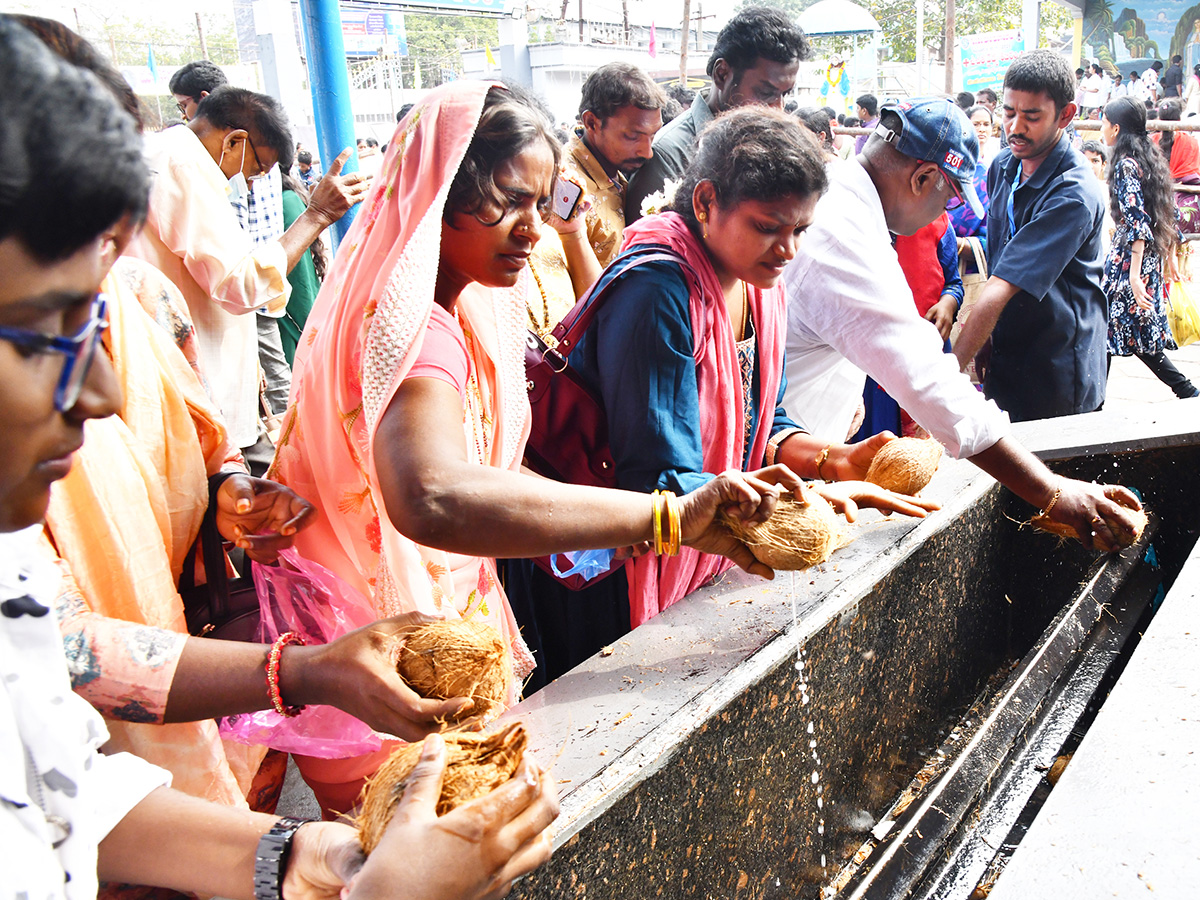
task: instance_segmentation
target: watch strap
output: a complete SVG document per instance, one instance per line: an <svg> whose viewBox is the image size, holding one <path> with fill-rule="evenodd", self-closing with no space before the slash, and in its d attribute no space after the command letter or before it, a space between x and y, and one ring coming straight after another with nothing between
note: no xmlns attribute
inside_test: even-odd
<svg viewBox="0 0 1200 900"><path fill-rule="evenodd" d="M260 838L255 855L254 880L254 892L255 900L281 900L282 882L285 874L294 836L301 826L308 824L311 820L286 817L282 817Z"/></svg>

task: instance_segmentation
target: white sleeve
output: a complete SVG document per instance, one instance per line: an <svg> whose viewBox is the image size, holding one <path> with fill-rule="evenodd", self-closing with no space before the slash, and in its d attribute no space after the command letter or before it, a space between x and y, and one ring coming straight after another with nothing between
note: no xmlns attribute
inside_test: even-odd
<svg viewBox="0 0 1200 900"><path fill-rule="evenodd" d="M127 752L110 755L96 753L90 773L93 777L89 795L93 807L89 814L91 826L101 840L135 807L156 788L171 786L171 773Z"/></svg>
<svg viewBox="0 0 1200 900"><path fill-rule="evenodd" d="M968 377L959 371L955 356L943 352L943 343L935 327L917 314L912 295L894 252L889 246L885 254L871 252L871 242L845 243L824 232L821 246L805 246L807 267L797 270L787 284L790 336L794 319L880 384L916 421L946 446L952 457L969 457L989 448L1009 432L1008 416L971 385Z"/></svg>

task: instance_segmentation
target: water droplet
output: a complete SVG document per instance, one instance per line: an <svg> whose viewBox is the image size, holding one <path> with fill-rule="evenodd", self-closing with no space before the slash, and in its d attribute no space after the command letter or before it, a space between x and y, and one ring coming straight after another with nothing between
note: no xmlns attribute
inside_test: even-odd
<svg viewBox="0 0 1200 900"><path fill-rule="evenodd" d="M820 776L818 771L814 770L811 775L811 781L813 784L817 784Z"/></svg>

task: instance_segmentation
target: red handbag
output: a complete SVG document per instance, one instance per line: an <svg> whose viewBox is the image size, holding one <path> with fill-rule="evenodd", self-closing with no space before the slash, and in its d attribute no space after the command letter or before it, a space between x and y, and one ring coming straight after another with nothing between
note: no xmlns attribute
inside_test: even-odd
<svg viewBox="0 0 1200 900"><path fill-rule="evenodd" d="M625 265L599 289L594 286L551 332L556 344L552 347L536 333L529 331L526 344L526 371L532 422L525 453L525 463L532 471L560 482L613 488L617 486L615 466L609 443L607 418L602 400L569 365L567 358L589 326L619 276L635 267L653 262L671 262L683 267L698 284L699 279L682 256L666 248L654 247L616 259L611 266ZM580 576L560 577L554 573L547 556L535 560L538 566L569 587L578 590L585 583ZM622 564L616 560L608 572L587 582L596 583Z"/></svg>

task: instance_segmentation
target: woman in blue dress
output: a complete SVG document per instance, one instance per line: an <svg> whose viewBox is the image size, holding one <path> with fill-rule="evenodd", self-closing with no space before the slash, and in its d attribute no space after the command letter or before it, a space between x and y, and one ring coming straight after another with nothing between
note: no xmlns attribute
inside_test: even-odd
<svg viewBox="0 0 1200 900"><path fill-rule="evenodd" d="M1102 285L1109 303L1109 329L1108 348L1110 356L1136 356L1180 398L1196 397L1200 392L1166 357L1164 350L1176 349L1167 318L1164 261L1171 259L1178 245L1178 230L1168 165L1146 131L1146 108L1131 97L1121 97L1105 106L1101 124L1101 138L1111 149L1108 179L1111 209L1118 228L1104 264Z"/></svg>
<svg viewBox="0 0 1200 900"><path fill-rule="evenodd" d="M796 118L757 106L728 112L708 126L666 212L645 217L625 229L623 250L597 282L614 286L571 355L568 362L603 401L619 487L629 490L686 492L730 468L747 472L782 463L803 477L823 479L813 487L852 516L858 503L920 516L935 505L896 496L860 481L876 450L894 436L884 434L860 445L826 444L801 431L778 405L785 389L783 354L787 309L779 282L827 184L821 151ZM676 556L630 558L612 576L574 592L530 565L510 567L508 591L523 634L539 661L529 688L540 687L727 569L721 559L685 548ZM640 257L667 252L671 258L639 262Z"/></svg>

